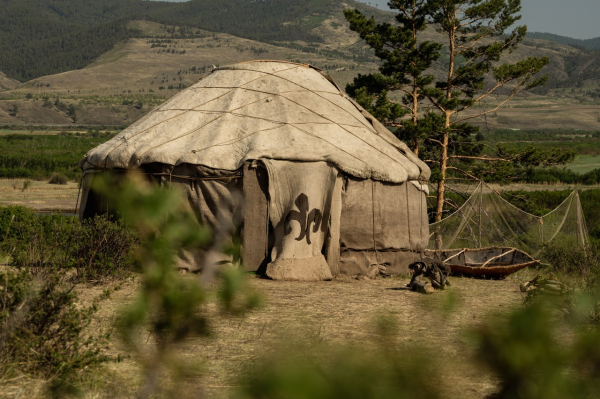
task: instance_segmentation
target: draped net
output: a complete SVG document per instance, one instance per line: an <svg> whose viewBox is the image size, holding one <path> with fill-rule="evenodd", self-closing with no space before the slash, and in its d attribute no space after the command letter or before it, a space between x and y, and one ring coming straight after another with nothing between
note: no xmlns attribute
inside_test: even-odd
<svg viewBox="0 0 600 399"><path fill-rule="evenodd" d="M556 209L541 217L530 214L514 206L504 199L494 190L485 184L480 183L476 190L456 212L441 221L430 225L430 237L428 249L479 248L494 246L513 247L523 250L534 256L538 254L546 243L559 241L585 248L589 243L588 234L578 192L576 188Z"/></svg>

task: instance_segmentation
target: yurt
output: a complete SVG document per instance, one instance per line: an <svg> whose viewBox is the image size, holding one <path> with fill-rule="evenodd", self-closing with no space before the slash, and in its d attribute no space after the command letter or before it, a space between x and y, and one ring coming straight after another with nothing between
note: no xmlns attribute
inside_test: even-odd
<svg viewBox="0 0 600 399"><path fill-rule="evenodd" d="M83 173L80 218L84 219L106 211L107 205L101 194L92 189L94 176L107 171L122 173L136 169L155 183L184 190L194 217L200 223L213 227L225 220L233 225L237 218L242 241L241 262L246 269L276 280L326 280L338 275L360 276L395 275L408 272L408 265L421 257L429 238L426 198L430 169L378 121L351 99L347 97L327 74L313 66L279 61L253 61L214 69L210 74L164 103L112 139L90 151L80 162ZM180 254L180 268L201 272L204 254L199 250ZM232 261L224 253L223 262Z"/></svg>

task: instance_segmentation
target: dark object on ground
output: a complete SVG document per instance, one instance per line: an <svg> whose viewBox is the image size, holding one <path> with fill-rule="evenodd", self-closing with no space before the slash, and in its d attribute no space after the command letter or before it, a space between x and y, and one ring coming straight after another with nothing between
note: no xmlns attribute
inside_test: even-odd
<svg viewBox="0 0 600 399"><path fill-rule="evenodd" d="M68 180L67 177L61 174L53 174L50 178L48 183L51 184L66 185Z"/></svg>
<svg viewBox="0 0 600 399"><path fill-rule="evenodd" d="M411 264L409 268L413 273L411 281L407 286L413 291L424 293L433 293L435 288L443 290L445 287L450 285L447 277L451 270L448 266L434 259L426 258L422 260ZM429 279L429 282L421 282L421 275Z"/></svg>
<svg viewBox="0 0 600 399"><path fill-rule="evenodd" d="M524 251L514 248L508 247L489 247L472 249L468 248L460 249L426 250L424 254L450 267L453 274L458 274L478 276L486 278L503 278L522 269L530 266L539 264L541 262L535 259Z"/></svg>

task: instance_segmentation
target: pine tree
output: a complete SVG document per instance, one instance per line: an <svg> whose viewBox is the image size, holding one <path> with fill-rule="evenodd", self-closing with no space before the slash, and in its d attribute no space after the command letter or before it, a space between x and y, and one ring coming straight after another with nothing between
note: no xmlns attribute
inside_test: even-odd
<svg viewBox="0 0 600 399"><path fill-rule="evenodd" d="M419 153L419 141L425 133L418 126L419 107L423 97L421 88L430 85L434 80L434 75L426 73L440 56L441 44L427 40L419 42L419 36L428 26L428 6L426 0L391 0L388 5L391 9L398 10L396 17L397 27L387 23L377 24L373 17L367 19L359 10L348 10L344 12L352 30L356 31L375 51L376 56L383 60L380 73L365 75L359 74L352 84L347 85L346 90L361 105L387 126L398 128L398 134L410 144L417 157ZM403 95L401 103L390 101L387 93L391 91L401 91ZM400 123L399 119L409 114L409 119Z"/></svg>
<svg viewBox="0 0 600 399"><path fill-rule="evenodd" d="M468 121L496 111L519 93L545 84L548 76L539 76L541 69L549 63L549 59L530 57L512 64L499 62L502 56L515 50L528 31L525 26L516 27L510 34L505 32L519 20L520 0L391 0L388 5L399 12L396 18L399 25L377 24L373 18L367 19L357 10L344 12L351 28L359 34L383 61L379 74L359 75L347 89L348 93L389 127L399 127L395 132L398 137L412 144L414 151L432 167L432 181L438 181L436 220L441 220L445 203L446 180L457 175L476 180L489 176L508 178L513 177L529 166L563 164L573 159L573 152L558 151L546 152L532 147L523 152L510 151L502 146L493 147L491 153L480 140L474 139L480 128L471 125ZM465 116L464 112L499 94L500 89L509 93L488 109L481 107ZM428 26L444 36L439 41L423 40L422 36ZM391 91L399 91L404 94L400 104L389 99Z"/></svg>
<svg viewBox="0 0 600 399"><path fill-rule="evenodd" d="M475 154L453 153L452 147L463 147L466 143L469 151L480 147L471 144L471 136L479 130L468 124L466 121L494 112L520 92L545 84L548 75L537 77L542 68L550 62L548 58L529 57L514 64L498 64L502 55L514 51L527 33L527 26L520 26L514 29L512 33L505 35L506 31L521 18L517 13L521 10L520 0L429 0L431 20L447 40L447 62L444 69L445 76L432 87L425 88L424 92L441 117L436 119L437 140L431 140L439 145L439 171L438 192L436 208L436 220L441 220L443 212L446 177L449 168L471 178L472 174L456 166L450 165L448 161L510 161L510 157L498 157L492 158ZM506 85L511 90L500 103L490 109L462 116L461 113L480 103Z"/></svg>

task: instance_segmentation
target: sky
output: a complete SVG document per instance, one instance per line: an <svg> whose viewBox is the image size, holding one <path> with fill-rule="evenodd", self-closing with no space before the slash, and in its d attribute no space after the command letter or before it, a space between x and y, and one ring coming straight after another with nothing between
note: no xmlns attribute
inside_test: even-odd
<svg viewBox="0 0 600 399"><path fill-rule="evenodd" d="M519 24L528 26L528 31L533 32L546 32L579 39L587 39L600 37L600 25L598 22L600 18L600 0L521 0L522 6L522 18ZM360 1L383 9L387 9L388 0L358 0Z"/></svg>

